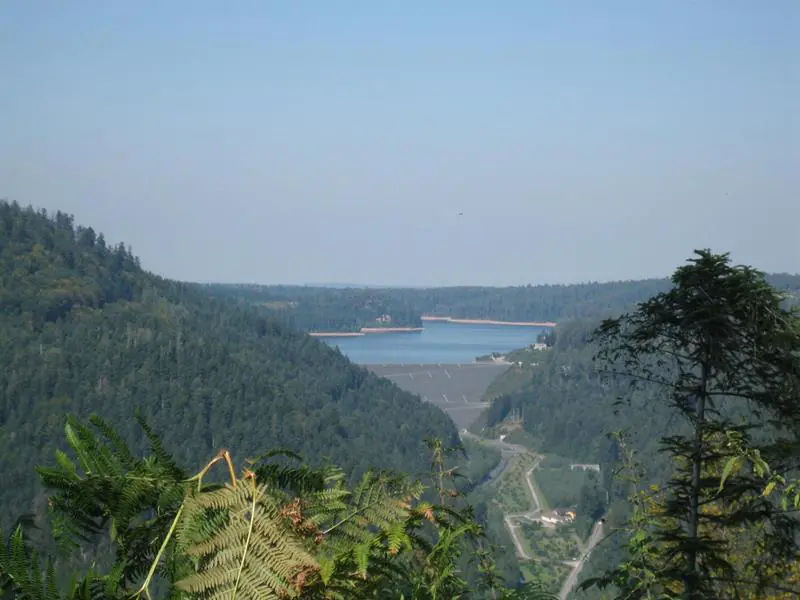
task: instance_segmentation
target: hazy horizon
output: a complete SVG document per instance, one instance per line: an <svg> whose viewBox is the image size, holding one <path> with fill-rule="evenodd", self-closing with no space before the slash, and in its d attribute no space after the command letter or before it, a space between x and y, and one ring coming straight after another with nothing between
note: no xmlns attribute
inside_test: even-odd
<svg viewBox="0 0 800 600"><path fill-rule="evenodd" d="M800 1L777 0L765 5L746 0L562 2L405 2L401 4L245 1L229 5L207 0L127 3L5 0L0 6L0 133L0 198L74 214L77 223L102 231L108 241L129 243L147 270L183 281L301 285L317 281L377 286L527 285L665 278L697 248L710 248L767 272L800 272L800 245L797 241L800 179Z"/></svg>

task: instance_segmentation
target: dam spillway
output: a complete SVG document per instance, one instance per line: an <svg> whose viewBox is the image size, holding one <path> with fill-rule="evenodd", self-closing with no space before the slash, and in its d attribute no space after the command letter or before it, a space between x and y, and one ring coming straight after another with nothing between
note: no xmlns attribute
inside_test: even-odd
<svg viewBox="0 0 800 600"><path fill-rule="evenodd" d="M388 379L404 390L418 395L425 401L432 402L448 414L458 428L463 429L469 427L489 404L481 401L485 392L495 378L510 367L506 364L477 362L460 364L368 364L363 366L378 376Z"/></svg>

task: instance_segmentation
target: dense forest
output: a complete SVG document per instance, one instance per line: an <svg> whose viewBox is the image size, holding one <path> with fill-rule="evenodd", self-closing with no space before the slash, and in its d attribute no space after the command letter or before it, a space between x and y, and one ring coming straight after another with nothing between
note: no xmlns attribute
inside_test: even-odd
<svg viewBox="0 0 800 600"><path fill-rule="evenodd" d="M216 296L234 298L253 305L280 319L296 329L319 332L355 332L363 328L392 327L421 327L420 313L403 300L386 291L356 288L328 288L308 286L275 286L210 284L200 286L203 290Z"/></svg>
<svg viewBox="0 0 800 600"><path fill-rule="evenodd" d="M554 330L553 345L546 351L525 350L508 355L511 359L524 363L502 374L487 393L495 395L492 404L472 428L494 427L515 411L522 416L524 429L531 434L540 448L544 451L586 462L615 461L614 443L606 434L634 423L637 447L647 449L650 443L656 443L668 417L666 409L659 415L659 403L650 403L638 396L629 399L629 389L621 382L603 381L598 373L594 358L596 349L589 338L601 323L600 319L584 319L565 323ZM631 401L614 407L614 400L623 397Z"/></svg>
<svg viewBox="0 0 800 600"><path fill-rule="evenodd" d="M515 410L522 415L524 428L544 451L588 462L616 461L615 444L609 437L610 432L629 428L633 444L654 473L664 473L669 461L659 453L659 438L665 430L677 424L664 404L653 400L653 390L632 390L627 382L600 376L596 361L597 346L592 339L603 320L599 317L569 321L557 326L546 340L551 347L545 351L522 349L508 355L509 360L522 363L501 374L486 393L492 404L472 427L474 431L494 427ZM800 297L800 276L768 275L766 280L778 290L786 294L786 305L794 305Z"/></svg>
<svg viewBox="0 0 800 600"><path fill-rule="evenodd" d="M75 226L71 217L59 212L51 215L5 202L0 203L0 450L2 526L23 512L43 513L44 500L31 473L61 443L65 414L99 414L116 425L137 450L145 441L133 417L137 408L180 462L191 464L218 451L222 445L232 445L242 457L267 447L283 447L300 453L314 465L330 459L355 478L371 467L392 468L415 474L426 468L423 439L436 436L451 441L457 439L453 424L439 409L354 365L334 349L232 300L213 298L191 285L163 279L144 271L128 248L109 244L90 227Z"/></svg>
<svg viewBox="0 0 800 600"><path fill-rule="evenodd" d="M237 298L260 307L300 329L308 331L356 331L362 327L378 326L376 319L385 314L391 315L393 324L400 326L419 326L422 315L513 321L566 321L615 315L669 288L669 279L644 280L560 285L533 285L506 287L382 288L332 288L296 286L214 285L204 287L216 294ZM794 292L796 300L800 284L800 275L774 274L767 278L776 289Z"/></svg>
<svg viewBox="0 0 800 600"><path fill-rule="evenodd" d="M480 318L513 321L563 321L587 318L597 318L621 312L669 288L670 283L667 278L643 280L555 285L532 285L508 287L483 287L479 286L392 290L392 297L408 303L422 314L468 318ZM793 290L796 295L800 287L800 275L775 274L768 277L769 282L779 290Z"/></svg>

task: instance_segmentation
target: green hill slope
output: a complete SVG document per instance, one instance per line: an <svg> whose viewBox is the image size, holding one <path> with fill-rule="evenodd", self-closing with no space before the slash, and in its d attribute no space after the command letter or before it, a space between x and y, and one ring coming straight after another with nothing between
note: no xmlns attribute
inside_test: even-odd
<svg viewBox="0 0 800 600"><path fill-rule="evenodd" d="M679 425L663 402L646 396L640 391L632 394L627 382L600 380L594 360L596 348L590 341L591 335L601 322L600 314L593 317L565 322L555 328L553 346L545 351L525 349L507 355L510 361L522 363L507 370L492 383L484 399L493 402L472 428L493 427L511 415L522 415L524 430L537 440L540 450L593 463L615 459L608 433L629 427L634 443L646 463L658 474L667 466L660 467L659 438L669 429ZM765 276L769 284L786 294L787 304L797 305L800 294L800 275L773 274ZM630 402L617 407L613 404L621 397ZM615 314L634 306L615 306Z"/></svg>
<svg viewBox="0 0 800 600"><path fill-rule="evenodd" d="M180 461L192 464L206 460L225 443L242 456L267 448L286 447L317 463L327 458L354 474L373 466L419 472L426 468L423 438L436 435L455 440L456 430L443 412L349 362L326 345L231 301L212 298L194 286L160 278L141 269L136 258L122 246L110 246L90 228L75 227L70 216L59 213L52 216L0 201L0 505L4 508L0 526L26 510L43 511L43 500L35 494L33 468L62 444L65 412L84 416L95 411L120 428L134 444L141 442L133 416L137 406Z"/></svg>

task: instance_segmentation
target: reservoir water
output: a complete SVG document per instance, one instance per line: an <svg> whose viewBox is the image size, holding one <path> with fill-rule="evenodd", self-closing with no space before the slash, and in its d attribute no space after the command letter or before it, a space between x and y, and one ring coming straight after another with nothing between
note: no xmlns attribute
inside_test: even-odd
<svg viewBox="0 0 800 600"><path fill-rule="evenodd" d="M425 323L424 331L415 333L376 334L357 337L323 338L326 343L339 349L355 363L364 364L460 364L473 362L476 357L496 352L502 353L525 347L535 342L537 337L545 329L527 326L458 324L430 321Z"/></svg>

